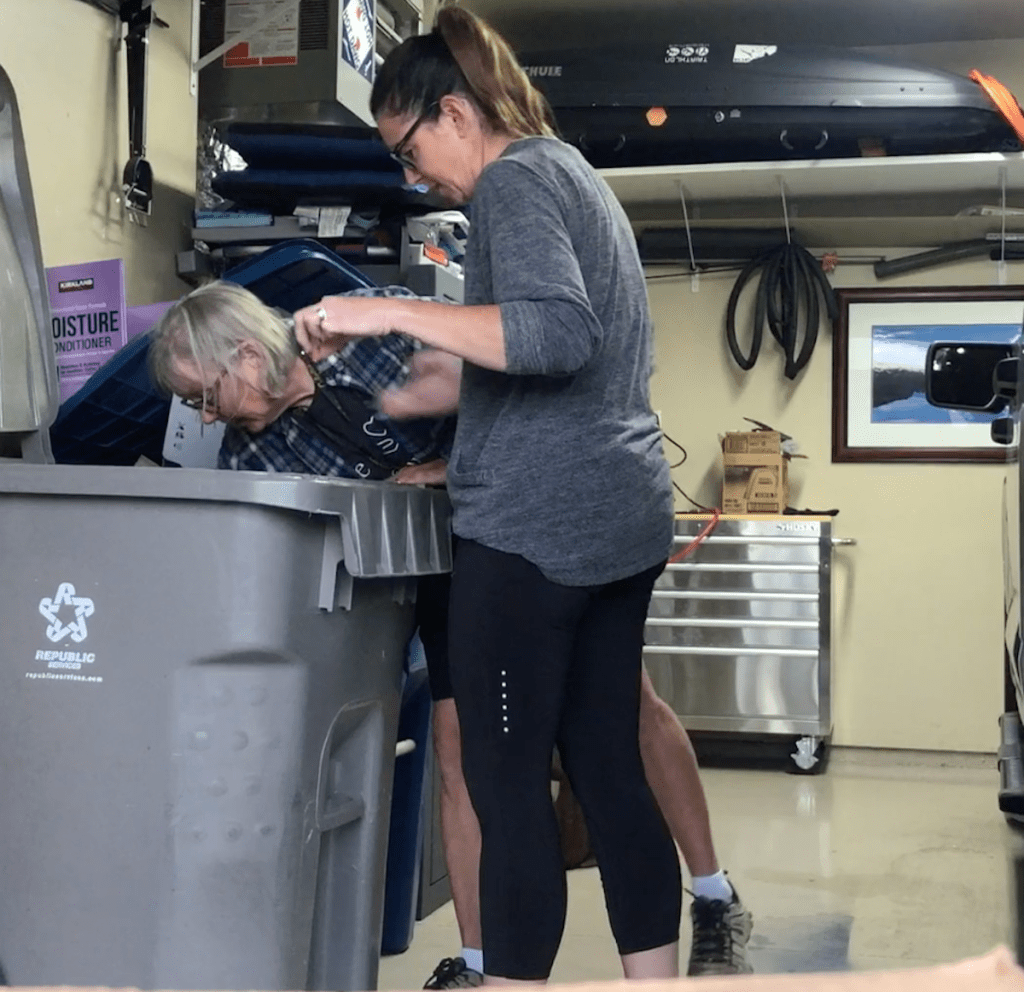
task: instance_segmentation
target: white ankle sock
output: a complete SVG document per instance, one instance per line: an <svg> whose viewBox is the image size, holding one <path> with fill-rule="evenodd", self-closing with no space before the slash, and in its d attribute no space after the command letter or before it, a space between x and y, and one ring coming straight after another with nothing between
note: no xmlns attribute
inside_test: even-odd
<svg viewBox="0 0 1024 992"><path fill-rule="evenodd" d="M483 975L483 953L481 949L463 947L460 955L466 963L466 967Z"/></svg>
<svg viewBox="0 0 1024 992"><path fill-rule="evenodd" d="M691 881L693 894L697 897L730 902L734 894L734 890L724 871L720 870L714 874L705 876L694 876Z"/></svg>

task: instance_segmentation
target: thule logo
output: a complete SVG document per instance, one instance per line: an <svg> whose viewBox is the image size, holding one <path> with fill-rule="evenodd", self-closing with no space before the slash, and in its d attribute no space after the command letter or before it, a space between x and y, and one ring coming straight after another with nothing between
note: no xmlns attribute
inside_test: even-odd
<svg viewBox="0 0 1024 992"><path fill-rule="evenodd" d="M561 77L563 73L563 66L559 65L554 65L550 66L523 66L524 70L529 77Z"/></svg>

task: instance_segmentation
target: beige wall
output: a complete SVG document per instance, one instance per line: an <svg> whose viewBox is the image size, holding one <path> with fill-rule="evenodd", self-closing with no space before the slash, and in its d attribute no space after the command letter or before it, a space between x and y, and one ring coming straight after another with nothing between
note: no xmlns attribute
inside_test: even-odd
<svg viewBox="0 0 1024 992"><path fill-rule="evenodd" d="M836 551L834 744L857 746L977 751L992 751L998 746L997 717L1002 711L1001 635L1002 631L1001 494L1004 469L991 465L831 464L832 385L831 336L824 328L811 362L794 385L784 379L778 346L767 340L755 369L745 374L735 364L724 343L723 314L734 274L701 278L698 294L691 293L689 279L649 283L656 332L657 370L653 384L653 404L661 413L666 432L688 449L688 462L672 474L686 492L704 505L721 505L720 432L746 429L745 415L791 433L808 459L791 463L791 506L840 510L833 531L859 543ZM992 272L981 264L920 272L902 285L948 285L991 282ZM832 281L838 286L875 285L870 267L840 267Z"/></svg>
<svg viewBox="0 0 1024 992"><path fill-rule="evenodd" d="M175 299L188 288L175 275L175 252L190 246L189 226L194 193L196 108L189 90L190 1L158 2L157 12L171 27L151 29L147 159L153 168L155 183L153 214L146 229L128 220L118 201L122 171L129 156L124 48L114 51L120 25L116 18L75 0L0 0L0 65L12 79L21 112L45 266L121 257L125 262L129 305Z"/></svg>

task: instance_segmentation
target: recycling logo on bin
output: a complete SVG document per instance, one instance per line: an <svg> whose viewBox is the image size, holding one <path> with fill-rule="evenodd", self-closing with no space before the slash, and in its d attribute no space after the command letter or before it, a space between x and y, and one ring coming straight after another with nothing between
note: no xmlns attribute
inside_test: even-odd
<svg viewBox="0 0 1024 992"><path fill-rule="evenodd" d="M87 618L93 616L95 609L93 599L77 595L75 588L71 583L60 583L54 597L44 597L39 604L39 611L48 623L45 633L49 641L56 646L69 639L78 645L88 637ZM70 674L95 663L96 655L90 652L67 650L36 650L35 657L36 662L46 662L47 672L26 671L26 678L103 683L102 676Z"/></svg>
<svg viewBox="0 0 1024 992"><path fill-rule="evenodd" d="M86 619L94 614L94 603L90 598L77 596L74 586L69 583L61 583L53 599L47 597L40 600L39 611L50 623L45 633L51 642L60 643L69 635L74 642L79 643L85 640L87 636ZM73 607L75 619L65 626L59 616L61 609L66 606Z"/></svg>

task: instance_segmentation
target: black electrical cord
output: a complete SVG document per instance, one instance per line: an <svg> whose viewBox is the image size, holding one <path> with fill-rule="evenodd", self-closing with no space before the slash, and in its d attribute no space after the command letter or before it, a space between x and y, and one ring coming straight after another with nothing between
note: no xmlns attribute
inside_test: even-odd
<svg viewBox="0 0 1024 992"><path fill-rule="evenodd" d="M688 460L688 453L683 446L668 435L662 429L662 437L676 447L682 454L682 458L676 463L669 463L670 470L680 467ZM693 499L673 479L672 482L674 488L691 504L699 510L711 513L718 513L715 509L706 507Z"/></svg>
<svg viewBox="0 0 1024 992"><path fill-rule="evenodd" d="M809 361L817 339L820 314L819 292L831 320L838 317L838 306L834 292L819 264L812 255L799 245L785 244L761 253L744 266L734 285L728 301L726 316L726 335L729 348L738 365L748 371L753 368L760 352L765 322L786 355L785 374L788 379L795 379ZM749 353L744 354L738 340L736 326L736 310L740 296L747 283L760 270L761 276L755 295L754 319ZM802 343L798 346L801 336L801 315L803 319Z"/></svg>

